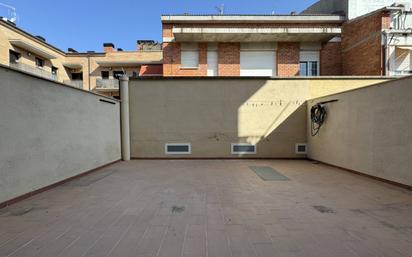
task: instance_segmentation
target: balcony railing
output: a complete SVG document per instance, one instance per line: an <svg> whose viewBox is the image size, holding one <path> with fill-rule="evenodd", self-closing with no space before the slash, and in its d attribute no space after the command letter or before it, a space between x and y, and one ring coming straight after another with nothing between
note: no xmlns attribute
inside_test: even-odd
<svg viewBox="0 0 412 257"><path fill-rule="evenodd" d="M52 73L41 68L25 64L21 63L17 63L11 62L10 61L9 66L20 70L31 74L39 76L45 78L53 80L58 80L57 77L57 75L53 74Z"/></svg>
<svg viewBox="0 0 412 257"><path fill-rule="evenodd" d="M115 90L119 89L119 80L115 79L97 79L96 82L96 89L117 89Z"/></svg>
<svg viewBox="0 0 412 257"><path fill-rule="evenodd" d="M73 87L74 87L78 88L83 89L83 80L64 80L64 83Z"/></svg>

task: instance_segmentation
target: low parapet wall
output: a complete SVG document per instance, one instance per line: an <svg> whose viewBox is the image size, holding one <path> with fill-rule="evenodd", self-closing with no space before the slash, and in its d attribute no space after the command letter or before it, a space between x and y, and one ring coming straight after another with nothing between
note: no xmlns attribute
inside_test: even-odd
<svg viewBox="0 0 412 257"><path fill-rule="evenodd" d="M0 204L29 193L43 188L120 159L120 125L119 110L120 105L118 101L30 75L2 66L0 66L0 196Z"/></svg>
<svg viewBox="0 0 412 257"><path fill-rule="evenodd" d="M405 185L412 186L412 77L405 78L359 89L315 99L308 101L308 112L316 103L334 100L339 100L332 103L326 104L327 117L317 136L311 137L309 125L308 128L309 158L357 172Z"/></svg>
<svg viewBox="0 0 412 257"><path fill-rule="evenodd" d="M297 143L306 143L306 100L313 98L378 83L387 80L380 77L367 77L355 78L351 77L305 78L220 78L143 78L130 80L130 120L131 142L131 156L135 158L305 158L307 154L298 154L295 149ZM191 144L191 150L190 154L166 154L165 147L167 143L182 144ZM233 154L230 147L235 143L256 145L256 153L246 154Z"/></svg>

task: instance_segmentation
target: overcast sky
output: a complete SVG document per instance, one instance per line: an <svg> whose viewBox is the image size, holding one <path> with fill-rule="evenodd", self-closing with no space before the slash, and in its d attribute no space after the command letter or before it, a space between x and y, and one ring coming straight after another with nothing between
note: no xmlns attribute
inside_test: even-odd
<svg viewBox="0 0 412 257"><path fill-rule="evenodd" d="M85 51L90 50L101 51L103 42L111 42L125 50L136 50L136 39L152 39L161 41L161 29L160 14L179 14L183 13L198 14L216 14L216 6L224 5L226 14L283 14L288 14L292 11L301 11L317 0L192 0L161 0L151 1L139 0L135 1L131 0L99 0L0 0L0 3L11 5L17 9L18 20L17 25L30 33L45 37L48 42L63 50L72 47L79 51ZM6 8L0 6L0 16L7 16L8 12Z"/></svg>

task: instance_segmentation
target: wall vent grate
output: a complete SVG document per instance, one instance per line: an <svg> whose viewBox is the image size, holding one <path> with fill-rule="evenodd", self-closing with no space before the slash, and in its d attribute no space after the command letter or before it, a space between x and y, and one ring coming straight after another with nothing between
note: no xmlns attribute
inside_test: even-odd
<svg viewBox="0 0 412 257"><path fill-rule="evenodd" d="M165 154L170 155L187 154L191 154L191 144L189 143L166 143L165 146Z"/></svg>
<svg viewBox="0 0 412 257"><path fill-rule="evenodd" d="M232 143L231 146L231 153L234 154L256 154L256 145L249 144L245 143Z"/></svg>
<svg viewBox="0 0 412 257"><path fill-rule="evenodd" d="M297 143L295 147L296 154L307 154L307 144L305 143Z"/></svg>

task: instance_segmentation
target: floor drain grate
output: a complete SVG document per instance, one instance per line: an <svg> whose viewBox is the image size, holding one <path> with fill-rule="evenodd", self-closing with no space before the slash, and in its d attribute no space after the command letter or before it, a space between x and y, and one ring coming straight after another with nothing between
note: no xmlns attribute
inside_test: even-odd
<svg viewBox="0 0 412 257"><path fill-rule="evenodd" d="M336 213L336 211L328 207L320 205L317 205L312 207L321 213Z"/></svg>
<svg viewBox="0 0 412 257"><path fill-rule="evenodd" d="M180 213L184 212L185 208L184 206L172 206L171 210L173 214L174 213Z"/></svg>

